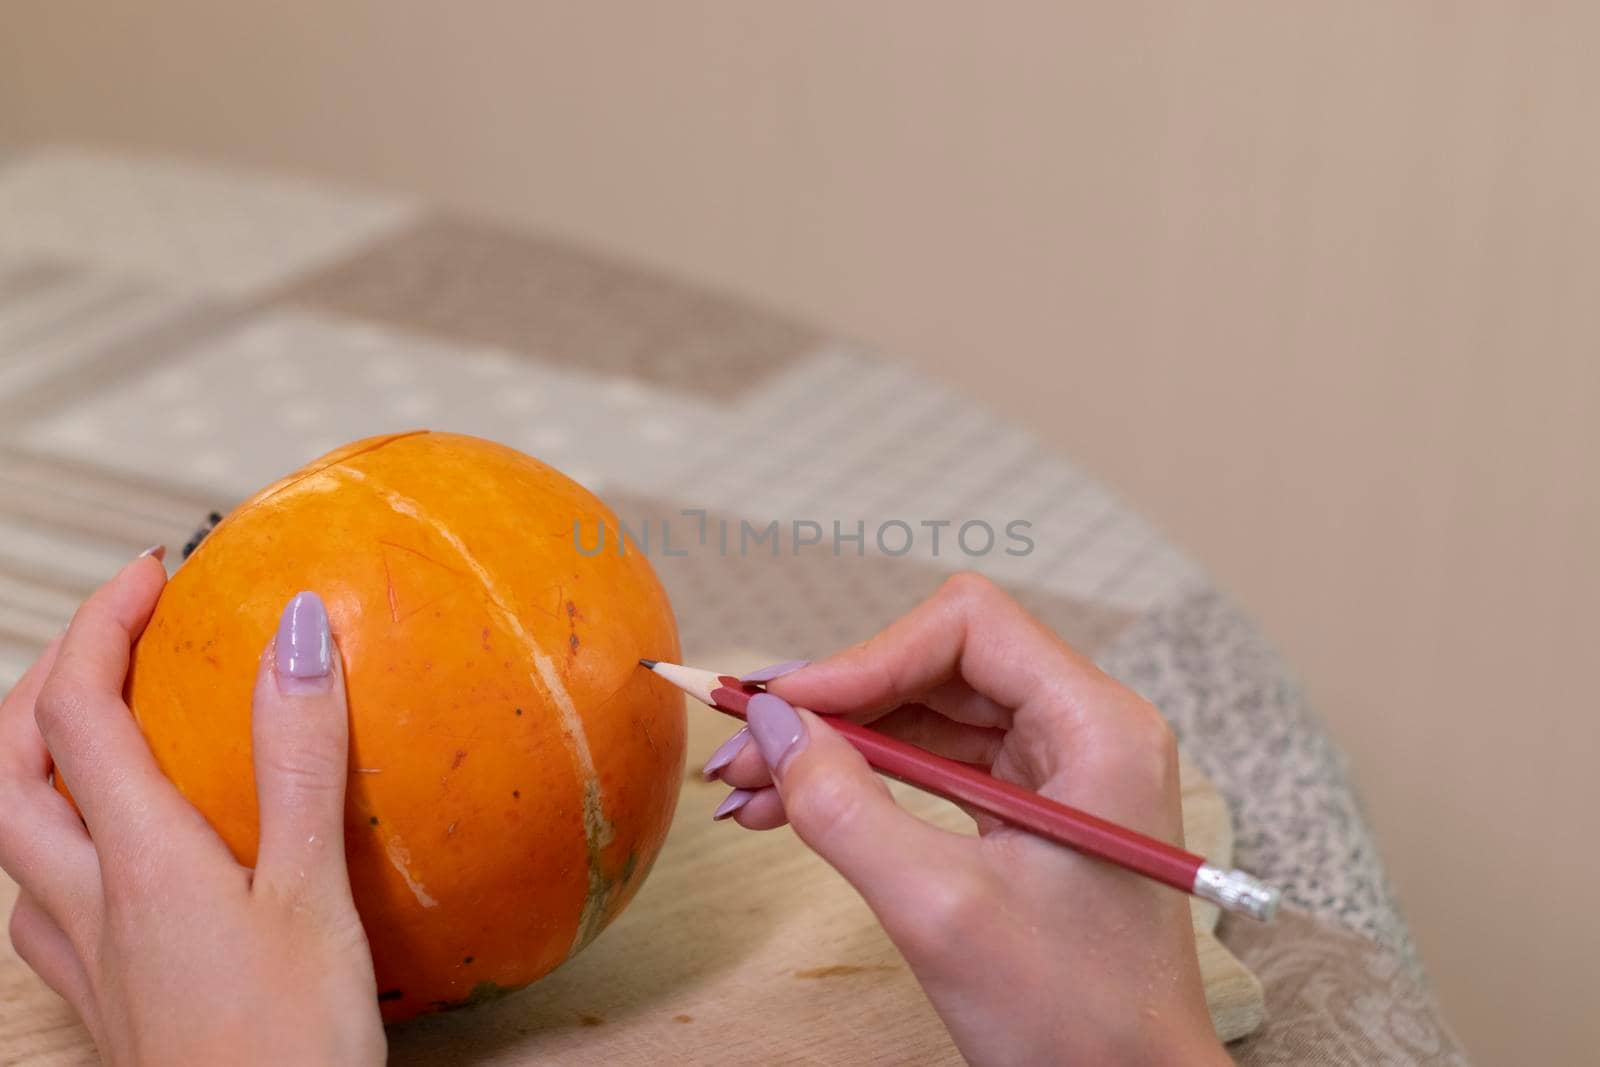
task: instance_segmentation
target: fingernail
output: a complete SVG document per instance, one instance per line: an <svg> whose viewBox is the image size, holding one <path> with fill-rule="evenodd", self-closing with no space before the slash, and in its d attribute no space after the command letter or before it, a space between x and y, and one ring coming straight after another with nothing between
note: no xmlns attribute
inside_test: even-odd
<svg viewBox="0 0 1600 1067"><path fill-rule="evenodd" d="M809 665L810 661L806 660L791 660L775 664L752 672L743 676L738 680L748 683L763 683L793 672Z"/></svg>
<svg viewBox="0 0 1600 1067"><path fill-rule="evenodd" d="M748 742L750 735L747 727L742 727L715 750L702 769L703 776L708 781L714 779L719 771L728 765L744 748Z"/></svg>
<svg viewBox="0 0 1600 1067"><path fill-rule="evenodd" d="M331 671L331 639L327 614L319 596L312 592L300 592L292 598L282 614L276 638L276 665L280 684L284 679L303 680L326 679Z"/></svg>
<svg viewBox="0 0 1600 1067"><path fill-rule="evenodd" d="M808 740L804 724L791 704L776 695L762 693L751 698L747 706L746 717L749 731L753 735L767 765L774 774L780 774L787 761L804 748Z"/></svg>
<svg viewBox="0 0 1600 1067"><path fill-rule="evenodd" d="M166 554L166 546L163 544L157 544L151 546L140 553L138 558L152 557L159 561L163 561Z"/></svg>
<svg viewBox="0 0 1600 1067"><path fill-rule="evenodd" d="M755 790L733 789L715 811L712 817L715 822L728 818L744 807L756 794Z"/></svg>

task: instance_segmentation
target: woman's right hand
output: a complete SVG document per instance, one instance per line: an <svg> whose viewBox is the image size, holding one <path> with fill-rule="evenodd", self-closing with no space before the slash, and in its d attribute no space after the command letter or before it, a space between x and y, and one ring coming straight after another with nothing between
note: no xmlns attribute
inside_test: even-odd
<svg viewBox="0 0 1600 1067"><path fill-rule="evenodd" d="M1176 745L1170 729L1155 708L1076 653L988 580L959 574L923 604L862 645L768 681L769 696L751 700L748 731L756 744L725 744L716 774L737 789L722 810L748 829L767 830L787 823L861 893L907 961L967 1059L979 1064L1228 1062L1207 1014L1186 896L980 814L977 839L934 828L899 808L863 758L819 716L794 705L855 719L950 758L986 765L997 776L1177 845L1182 839Z"/></svg>

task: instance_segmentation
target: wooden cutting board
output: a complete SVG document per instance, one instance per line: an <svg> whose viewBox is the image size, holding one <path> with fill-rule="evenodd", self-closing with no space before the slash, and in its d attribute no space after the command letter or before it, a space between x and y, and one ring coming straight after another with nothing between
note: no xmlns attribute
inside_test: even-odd
<svg viewBox="0 0 1600 1067"><path fill-rule="evenodd" d="M961 1058L910 972L855 891L787 831L755 833L709 819L726 788L701 782L696 769L735 727L731 719L689 702L690 761L669 840L639 896L620 919L580 956L523 994L473 1010L420 1019L390 1030L391 1062L399 1064L717 1064L961 1063ZM7 942L0 956L0 1063L48 1066L95 1063L93 1047L68 1008L15 957ZM1195 902L1195 930L1209 1007L1219 1034L1229 1040L1253 1031L1265 1017L1261 985L1213 936L1217 909ZM1183 766L1185 837L1191 849L1223 864L1231 860L1232 830L1222 798L1188 765ZM946 828L971 832L971 821L953 805L891 782L899 802L916 814ZM695 658L735 672L752 669L782 657L738 652ZM8 916L16 887L0 875L0 904Z"/></svg>

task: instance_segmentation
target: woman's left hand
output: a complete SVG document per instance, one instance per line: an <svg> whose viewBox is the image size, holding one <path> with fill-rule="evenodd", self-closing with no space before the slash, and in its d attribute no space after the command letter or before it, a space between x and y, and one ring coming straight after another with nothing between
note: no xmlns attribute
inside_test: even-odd
<svg viewBox="0 0 1600 1067"><path fill-rule="evenodd" d="M80 608L65 635L47 649L0 706L0 864L22 887L9 929L17 953L78 1012L107 1062L114 1064L380 1064L386 1051L369 948L351 897L343 841L348 729L341 662L319 600L303 593L288 606L277 638L263 653L254 699L253 748L261 833L257 866L246 869L159 769L122 696L132 644L144 628L166 579L158 557L134 560ZM53 768L69 786L83 818L50 783Z"/></svg>

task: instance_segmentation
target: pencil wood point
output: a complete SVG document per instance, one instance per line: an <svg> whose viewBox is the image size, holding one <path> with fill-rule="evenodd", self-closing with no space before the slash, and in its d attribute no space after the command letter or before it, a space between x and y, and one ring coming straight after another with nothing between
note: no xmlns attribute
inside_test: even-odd
<svg viewBox="0 0 1600 1067"><path fill-rule="evenodd" d="M638 662L643 667L653 670L657 664L658 661L641 657Z"/></svg>

